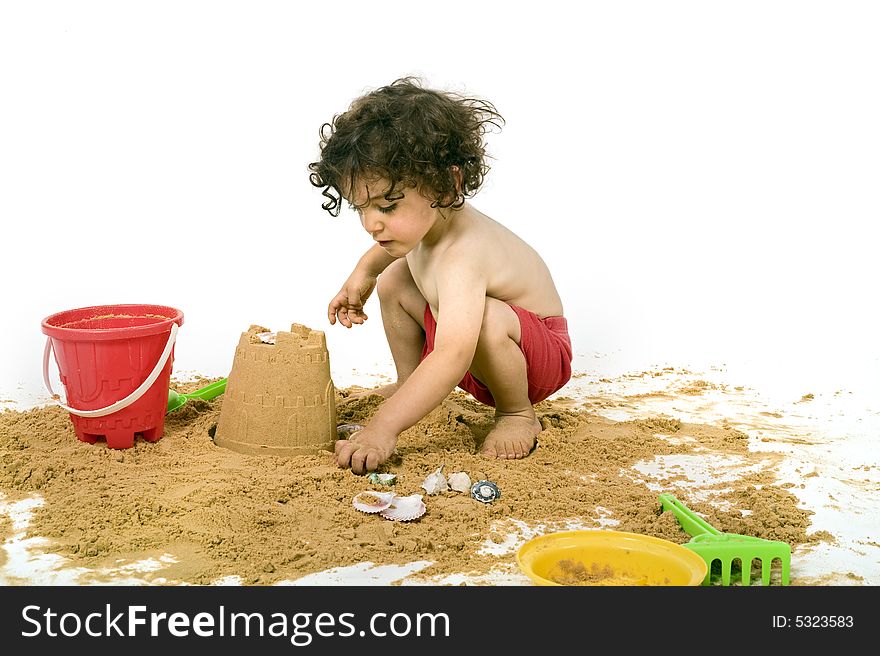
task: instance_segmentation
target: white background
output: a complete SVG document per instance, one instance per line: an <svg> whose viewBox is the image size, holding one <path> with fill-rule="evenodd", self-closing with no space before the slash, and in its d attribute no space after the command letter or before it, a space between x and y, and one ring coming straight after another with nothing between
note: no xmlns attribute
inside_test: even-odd
<svg viewBox="0 0 880 656"><path fill-rule="evenodd" d="M279 331L296 322L326 330L336 385L352 384L362 374L391 370L376 298L368 303L369 323L351 331L327 325L326 306L370 241L351 212L334 219L321 210L321 194L308 183L307 165L318 156L318 128L362 93L412 73L431 86L489 98L508 121L503 131L488 136L493 168L473 204L529 241L546 259L563 298L579 367L723 364L758 376L779 375L804 386L878 385L877 222L880 217L880 10L871 2L419 2L1 2L0 10L0 191L2 310L0 325L0 402L41 392L42 318L57 311L98 304L156 302L184 311L174 370L226 376L239 334L254 322Z"/></svg>

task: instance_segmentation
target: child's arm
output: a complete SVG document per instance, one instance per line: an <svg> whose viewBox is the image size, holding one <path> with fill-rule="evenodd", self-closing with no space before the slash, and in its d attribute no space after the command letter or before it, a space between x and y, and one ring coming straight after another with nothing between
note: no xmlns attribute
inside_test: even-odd
<svg viewBox="0 0 880 656"><path fill-rule="evenodd" d="M387 251L378 244L374 244L360 259L356 267L375 277L382 273L388 266L398 258L387 253Z"/></svg>
<svg viewBox="0 0 880 656"><path fill-rule="evenodd" d="M390 255L376 243L360 259L353 272L345 282L340 290L331 301L328 307L328 317L331 325L335 324L337 319L347 328L351 328L353 324L362 324L368 317L363 311L363 307L376 285L378 276L397 258Z"/></svg>
<svg viewBox="0 0 880 656"><path fill-rule="evenodd" d="M436 265L444 274L437 277L439 315L433 351L425 358L395 394L381 405L367 428L396 435L416 423L441 403L468 371L473 360L482 326L486 300L487 279L485 273L474 266L473 256L466 257L447 251Z"/></svg>

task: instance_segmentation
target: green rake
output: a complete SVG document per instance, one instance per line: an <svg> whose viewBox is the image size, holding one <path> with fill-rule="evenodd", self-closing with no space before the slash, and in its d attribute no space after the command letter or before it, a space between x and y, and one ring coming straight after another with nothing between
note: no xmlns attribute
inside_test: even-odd
<svg viewBox="0 0 880 656"><path fill-rule="evenodd" d="M683 545L703 558L709 568L702 585L709 585L712 564L716 560L720 561L722 585L726 586L730 585L732 561L740 560L742 576L742 585L750 585L751 565L754 558L760 559L763 586L769 586L771 577L772 560L779 559L781 563L781 585L789 585L790 563L790 545L784 542L776 541L730 533L722 533L713 527L671 494L665 493L658 495L663 511L671 510L682 527L692 538L689 542Z"/></svg>

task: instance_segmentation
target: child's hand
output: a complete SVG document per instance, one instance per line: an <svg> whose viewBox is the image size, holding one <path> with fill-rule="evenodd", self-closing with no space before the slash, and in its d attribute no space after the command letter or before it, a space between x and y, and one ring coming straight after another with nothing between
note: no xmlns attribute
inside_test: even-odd
<svg viewBox="0 0 880 656"><path fill-rule="evenodd" d="M335 444L335 455L338 466L342 468L351 468L352 472L359 475L376 469L392 455L397 441L397 434L389 433L368 426L362 430L358 431L346 440L337 440Z"/></svg>
<svg viewBox="0 0 880 656"><path fill-rule="evenodd" d="M336 323L337 317L341 324L347 328L351 328L353 324L363 324L368 318L362 308L377 284L377 277L362 272L356 269L346 281L339 292L331 301L328 307L328 316L331 326Z"/></svg>

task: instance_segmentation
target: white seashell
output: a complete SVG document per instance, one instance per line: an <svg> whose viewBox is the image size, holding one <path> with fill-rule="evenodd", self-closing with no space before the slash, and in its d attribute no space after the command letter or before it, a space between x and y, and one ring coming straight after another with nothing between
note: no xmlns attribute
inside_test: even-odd
<svg viewBox="0 0 880 656"><path fill-rule="evenodd" d="M388 508L380 511L380 515L387 519L397 521L410 521L421 517L426 511L426 507L422 500L422 495L418 494L414 494L409 496L395 496Z"/></svg>
<svg viewBox="0 0 880 656"><path fill-rule="evenodd" d="M472 482L469 476L464 472L457 472L450 475L448 479L448 482L451 489L458 492L469 492L472 486Z"/></svg>
<svg viewBox="0 0 880 656"><path fill-rule="evenodd" d="M274 332L268 331L266 332L257 333L256 335L263 343L275 345L276 341L276 333Z"/></svg>
<svg viewBox="0 0 880 656"><path fill-rule="evenodd" d="M368 513L375 513L388 509L396 495L392 492L384 492L366 491L360 493L353 498L352 503L355 509L361 512Z"/></svg>
<svg viewBox="0 0 880 656"><path fill-rule="evenodd" d="M447 480L442 471L444 466L442 466L432 473L428 475L421 486L430 495L432 495L447 491L449 488Z"/></svg>

